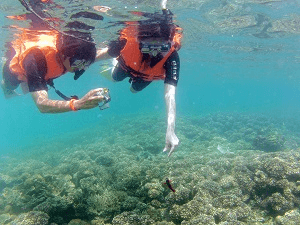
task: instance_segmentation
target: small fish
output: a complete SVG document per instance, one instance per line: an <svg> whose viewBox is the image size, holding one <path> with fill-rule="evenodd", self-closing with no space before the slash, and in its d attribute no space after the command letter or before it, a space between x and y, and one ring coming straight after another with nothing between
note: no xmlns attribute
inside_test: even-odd
<svg viewBox="0 0 300 225"><path fill-rule="evenodd" d="M174 190L173 187L172 187L169 179L167 177L166 179L166 183L163 183L167 185L169 189L173 192L175 192L175 188Z"/></svg>

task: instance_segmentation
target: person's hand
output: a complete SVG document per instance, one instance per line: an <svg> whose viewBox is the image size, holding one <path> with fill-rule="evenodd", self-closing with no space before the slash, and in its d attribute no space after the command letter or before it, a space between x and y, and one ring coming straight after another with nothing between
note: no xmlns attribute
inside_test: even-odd
<svg viewBox="0 0 300 225"><path fill-rule="evenodd" d="M104 96L102 95L97 95L103 91L103 88L96 88L98 89L94 89L88 92L85 96L78 100L74 101L74 107L77 109L89 109L94 108L98 106L99 102L101 102L104 100Z"/></svg>
<svg viewBox="0 0 300 225"><path fill-rule="evenodd" d="M169 152L168 156L170 157L171 155L175 150L179 144L179 140L175 134L174 132L167 132L166 137L166 144L164 149L163 152Z"/></svg>

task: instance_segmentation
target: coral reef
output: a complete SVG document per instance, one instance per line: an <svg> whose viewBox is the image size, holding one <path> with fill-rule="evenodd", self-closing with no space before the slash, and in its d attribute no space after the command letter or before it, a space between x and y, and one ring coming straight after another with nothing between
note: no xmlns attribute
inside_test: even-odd
<svg viewBox="0 0 300 225"><path fill-rule="evenodd" d="M46 225L48 224L49 216L45 213L37 211L29 211L31 212L21 214L15 219L11 222L10 221L9 225Z"/></svg>
<svg viewBox="0 0 300 225"><path fill-rule="evenodd" d="M143 122L134 122L121 118L118 123L113 123L103 131L97 127L83 132L87 137L92 134L90 140L81 145L73 142L67 147L65 142L60 149L57 143L54 148L52 144L44 145L43 150L31 148L24 159L12 155L5 168L0 175L0 224L7 224L97 225L104 224L158 224L162 225L221 224L287 224L287 220L294 224L298 224L300 219L300 152L297 147L300 142L297 136L299 132L293 123L286 121L284 128L281 121L252 115L214 114L201 117L178 118L178 134L182 144L176 153L169 159L162 153L164 134L161 129L164 123L153 116L144 115L137 120ZM167 177L170 179L175 192L173 192L164 184ZM262 139L254 145L259 135L270 139ZM292 140L294 144L292 150L286 143ZM280 142L280 149L276 149L272 144ZM269 134L276 134L276 138L271 138ZM268 146L272 150L268 151L263 146Z"/></svg>
<svg viewBox="0 0 300 225"><path fill-rule="evenodd" d="M277 151L282 150L283 146L285 141L283 136L277 133L270 133L272 134L263 135L259 135L255 138L253 142L253 146L259 149L269 152Z"/></svg>

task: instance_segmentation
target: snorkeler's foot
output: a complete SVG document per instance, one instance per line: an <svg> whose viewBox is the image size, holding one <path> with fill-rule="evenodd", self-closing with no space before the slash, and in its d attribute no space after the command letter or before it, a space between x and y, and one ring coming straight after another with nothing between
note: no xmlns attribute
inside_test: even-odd
<svg viewBox="0 0 300 225"><path fill-rule="evenodd" d="M112 81L112 77L111 70L112 72L112 67L105 66L101 67L104 69L100 72L101 76L102 76L111 81Z"/></svg>
<svg viewBox="0 0 300 225"><path fill-rule="evenodd" d="M116 66L118 62L114 57L112 61L112 65L110 68L108 65L104 65L102 68L104 69L100 72L101 76L102 76L109 80L113 82L115 82L115 81L112 77L112 75Z"/></svg>
<svg viewBox="0 0 300 225"><path fill-rule="evenodd" d="M4 82L2 79L1 84L2 85L0 85L3 91L4 95L5 98L8 99L18 96L20 96L20 94L18 94L15 90L11 90L7 88L6 87Z"/></svg>

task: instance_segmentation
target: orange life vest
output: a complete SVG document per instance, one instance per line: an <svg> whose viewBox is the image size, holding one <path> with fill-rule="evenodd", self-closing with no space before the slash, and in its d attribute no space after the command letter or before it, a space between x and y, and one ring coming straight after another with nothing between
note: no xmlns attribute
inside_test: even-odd
<svg viewBox="0 0 300 225"><path fill-rule="evenodd" d="M23 64L24 60L27 55L32 49L37 48L42 51L45 57L47 65L47 72L45 76L45 80L53 79L62 75L66 71L58 55L58 50L56 44L58 38L60 34L54 30L46 30L40 31L24 29L21 29L23 33L17 34L18 38L11 42L12 46L16 53L10 62L9 68L12 73L17 76L18 80L27 82L27 75Z"/></svg>
<svg viewBox="0 0 300 225"><path fill-rule="evenodd" d="M181 32L181 28L176 27L176 31L171 44L171 48L164 58L157 63L154 67L150 67L146 61L142 61L142 54L139 48L138 33L138 26L130 24L130 25L123 29L121 32L120 40L125 39L126 43L120 54L119 59L120 64L123 69L131 73L135 77L139 77L146 81L161 80L165 79L165 70L163 66L169 57L175 50L179 50L181 46L180 40L182 36Z"/></svg>

